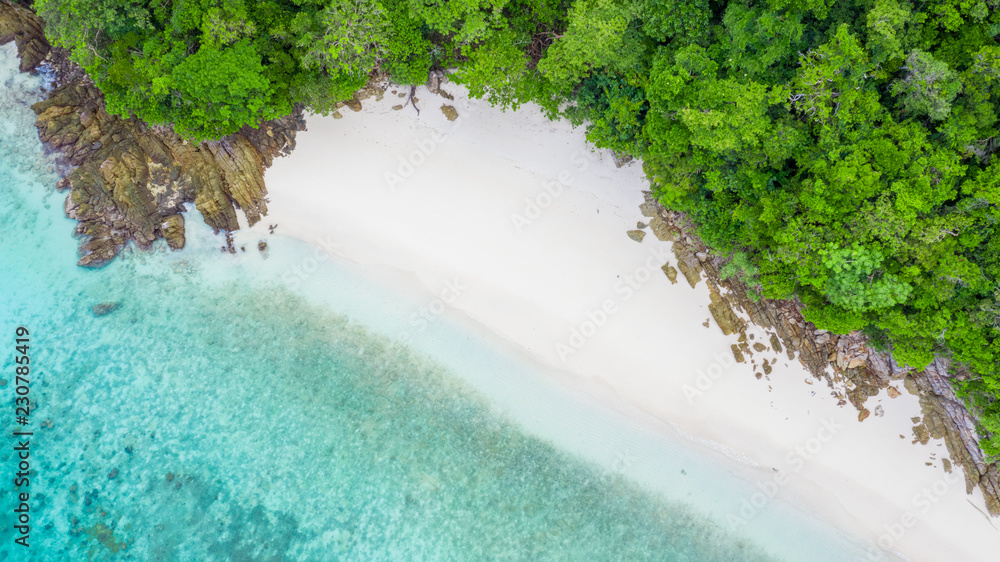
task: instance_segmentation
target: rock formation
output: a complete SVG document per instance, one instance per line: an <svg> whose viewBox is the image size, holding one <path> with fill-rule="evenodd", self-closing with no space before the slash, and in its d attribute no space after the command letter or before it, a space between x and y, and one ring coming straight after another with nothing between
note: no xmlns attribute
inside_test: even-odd
<svg viewBox="0 0 1000 562"><path fill-rule="evenodd" d="M890 396L899 396L898 389L889 385L900 381L912 393L919 397L923 415L921 422L914 427L915 441L926 443L929 437L944 439L952 460L945 467L955 463L964 469L968 493L976 486L982 490L990 514L1000 517L1000 475L997 464L988 462L979 446L974 418L955 393L950 381L948 362L940 358L921 371L898 365L889 354L871 348L865 336L859 332L839 336L817 328L803 317L800 304L792 300L751 299L746 286L736 278L721 279L718 268L723 262L711 256L710 251L694 234L694 226L685 215L665 209L647 191L645 203L639 208L643 215L652 219L648 223L660 240L674 240L674 251L680 269L693 287L704 276L712 295L712 313L724 333L742 332L743 327L732 309L744 311L754 323L772 332L770 346L779 353L784 349L790 359L797 357L816 379L825 380L831 388L846 388L844 402L850 402L859 412L859 419L863 420L873 413L865 407L866 400L888 387ZM739 361L750 351L745 334L741 334L740 343L732 345L734 355ZM875 415L881 415L881 410L876 408Z"/></svg>
<svg viewBox="0 0 1000 562"><path fill-rule="evenodd" d="M0 46L14 40L20 59L20 71L25 72L34 69L45 59L51 49L43 33L43 22L30 10L7 0L0 0Z"/></svg>
<svg viewBox="0 0 1000 562"><path fill-rule="evenodd" d="M179 136L169 127L150 126L133 117L127 119L106 112L103 95L80 70L66 61L65 50L50 49L41 32L43 23L30 11L0 0L0 42L16 40L22 60L22 70L33 70L48 53L59 84L47 100L34 105L40 138L48 147L58 150L71 170L58 187L69 190L65 208L68 216L78 221L77 233L84 237L79 266L99 266L113 258L130 239L144 249L158 238L165 238L171 249L181 249L185 242L182 212L192 202L216 231L238 230L237 209L242 210L251 226L267 212L263 173L276 156L288 154L294 147L296 132L306 128L301 110L283 118L263 123L257 128L246 127L223 139L192 144Z"/></svg>
<svg viewBox="0 0 1000 562"><path fill-rule="evenodd" d="M209 225L218 231L238 230L236 209L242 210L251 226L267 212L263 173L275 156L287 154L293 149L295 132L305 128L301 113L264 123L257 129L247 127L220 140L191 144L166 127L150 127L134 117L126 119L105 112L103 96L95 86L80 81L57 87L48 99L33 106L41 139L47 146L57 149L73 168L61 186L71 189L66 202L66 214L79 222L77 232L87 238L81 248L80 266L98 266L113 258L128 240L133 240L141 247L148 247L156 238L165 238L171 248L178 249L184 246L183 218L179 214L192 201Z"/></svg>

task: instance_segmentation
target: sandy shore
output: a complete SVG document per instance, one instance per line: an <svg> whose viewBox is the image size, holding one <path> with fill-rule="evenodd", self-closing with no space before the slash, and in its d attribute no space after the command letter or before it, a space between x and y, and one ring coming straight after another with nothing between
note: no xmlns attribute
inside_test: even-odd
<svg viewBox="0 0 1000 562"><path fill-rule="evenodd" d="M758 381L750 364L735 364L729 349L736 337L723 335L710 318L706 285L671 284L659 267L674 260L667 244L650 235L638 244L624 233L636 227L645 181L639 163L616 168L610 154L590 151L581 129L547 121L532 107L509 114L466 99L457 86L448 84L454 102L418 88L419 117L412 107L391 109L404 101L388 91L383 101L365 100L360 114L344 108L344 119L311 117L292 157L278 160L267 174L270 214L249 233L266 233L268 225L279 224L277 232L320 244L353 262L402 274L429 304L410 319L413 332L421 332L442 312L460 314L528 353L547 368L570 374L582 385L599 387L695 439L759 470L760 490L805 507L870 544L869 560L887 559L890 550L913 560L993 560L1000 542L1000 532L986 516L981 496L966 496L960 474L945 474L940 460L948 455L941 442L913 445L910 418L920 414L915 396L872 398L869 408L881 404L885 413L860 422L851 406L843 407L795 361L768 349L754 359L777 357L772 374ZM448 122L440 106L454 105L460 118ZM756 342L768 343L764 331L752 330Z"/></svg>

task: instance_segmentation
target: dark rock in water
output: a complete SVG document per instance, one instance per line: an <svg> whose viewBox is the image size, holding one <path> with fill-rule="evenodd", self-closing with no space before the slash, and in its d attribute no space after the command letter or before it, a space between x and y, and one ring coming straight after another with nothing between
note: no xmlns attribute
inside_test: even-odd
<svg viewBox="0 0 1000 562"><path fill-rule="evenodd" d="M172 250L184 247L182 211L185 203L193 202L209 225L218 231L238 230L236 209L242 210L251 226L267 213L264 171L275 157L291 153L296 132L305 129L301 111L281 119L262 123L258 129L247 127L218 141L186 142L169 127L150 126L133 117L126 119L106 112L102 92L81 78L56 88L47 100L34 105L40 137L45 144L60 151L65 160L75 168L67 177L70 191L66 201L66 215L78 221L77 233L86 238L80 249L79 266L99 266L113 258L130 239L146 249L158 238L166 238Z"/></svg>
<svg viewBox="0 0 1000 562"><path fill-rule="evenodd" d="M268 247L266 241L262 240L258 242L258 249L261 253L265 253Z"/></svg>
<svg viewBox="0 0 1000 562"><path fill-rule="evenodd" d="M166 240L171 250L182 250L186 243L184 227L184 217L180 214L172 215L166 218L161 225L160 230L164 239Z"/></svg>
<svg viewBox="0 0 1000 562"><path fill-rule="evenodd" d="M44 23L41 19L28 9L18 5L0 1L0 46L13 40L15 42L20 60L20 71L25 72L35 69L47 56L51 48L44 35L43 30Z"/></svg>
<svg viewBox="0 0 1000 562"><path fill-rule="evenodd" d="M95 305L90 309L95 317L100 317L111 313L120 307L120 303L114 302L108 302Z"/></svg>

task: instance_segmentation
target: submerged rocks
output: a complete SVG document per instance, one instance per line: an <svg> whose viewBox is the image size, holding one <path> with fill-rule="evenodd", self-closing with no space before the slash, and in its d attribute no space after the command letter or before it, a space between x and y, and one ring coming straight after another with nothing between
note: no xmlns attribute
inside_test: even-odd
<svg viewBox="0 0 1000 562"><path fill-rule="evenodd" d="M66 215L78 221L77 233L86 238L80 249L79 266L100 266L112 259L130 239L145 249L157 238L165 238L172 249L182 249L185 243L182 213L192 201L202 214L206 223L217 231L232 231L239 228L236 209L242 210L251 226L267 212L263 173L276 156L288 154L294 146L295 132L305 129L301 111L285 118L263 123L256 129L248 127L222 139L194 144L183 139L168 127L151 127L133 117L128 119L106 113L103 96L97 88L82 81L75 81L55 89L48 99L31 107L38 116L36 124L43 142L60 151L65 161L75 168L67 177L70 192L66 201Z"/></svg>
<svg viewBox="0 0 1000 562"><path fill-rule="evenodd" d="M642 242L646 234L644 231L635 229L636 230L630 230L626 232L627 236L631 239L637 242Z"/></svg>
<svg viewBox="0 0 1000 562"><path fill-rule="evenodd" d="M120 303L116 302L106 302L97 304L91 307L91 312L95 317L99 317L104 316L113 312L120 307Z"/></svg>

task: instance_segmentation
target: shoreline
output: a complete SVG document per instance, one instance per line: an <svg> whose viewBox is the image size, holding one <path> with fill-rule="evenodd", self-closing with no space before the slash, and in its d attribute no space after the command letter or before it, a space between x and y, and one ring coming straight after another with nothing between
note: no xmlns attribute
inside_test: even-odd
<svg viewBox="0 0 1000 562"><path fill-rule="evenodd" d="M376 241L369 246L354 240L331 249L328 243L331 230L316 221L314 216L306 216L312 223L298 230L297 236L358 264L366 264L372 270L392 270L414 292L431 298L426 307L428 314L411 322L411 330L422 322L432 325L439 315L467 320L473 329L502 340L531 359L571 377L567 384L605 389L596 391L621 400L630 407L683 432L682 428L694 429L685 435L709 448L713 448L735 461L750 466L755 464L765 471L766 464L759 461L770 460L787 461L789 457L780 458L782 448L791 455L787 447L792 442L787 429L780 431L777 437L759 431L775 421L753 418L753 427L740 425L740 416L748 412L739 409L746 401L760 398L740 395L740 401L734 402L730 398L719 398L718 393L747 391L752 384L734 384L732 391L729 378L744 377L754 371L744 364L733 368L722 367L719 377L712 376L711 363L699 369L683 357L669 357L669 361L683 364L667 373L652 373L647 361L632 359L633 348L640 348L639 354L649 354L657 347L670 348L683 347L683 343L664 344L662 339L619 325L626 322L634 322L640 314L634 310L636 304L648 305L657 299L642 296L651 291L650 286L657 280L663 283L649 260L677 263L673 256L662 260L665 254L659 249L649 249L650 242L656 242L652 236L642 242L642 247L648 250L648 260L627 264L618 260L610 267L618 273L614 281L609 276L607 284L598 290L587 289L568 295L548 294L547 297L556 301L554 305L523 298L541 287L576 290L572 283L561 283L562 280L549 274L548 282L534 280L534 285L518 285L516 282L518 276L502 269L503 265L512 263L502 255L497 261L501 264L491 268L484 265L482 259L471 264L456 263L454 256L413 255L413 249L422 245L411 241L408 247L393 248L393 244L406 239L408 224L411 228L413 223L391 224L388 235L381 231L382 226L372 221L377 220L365 215L362 218L343 216L353 226L336 232L351 233L353 228L361 226L353 232L364 232ZM583 218L587 211L584 208L597 202L597 214L608 209L600 206L610 203L618 218L625 220L614 228L632 229L627 220L647 220L634 211L628 208L634 194L630 187L627 194L624 190L584 191L590 198L586 202L580 201L573 187L566 188L553 183L562 180L562 171L569 173L572 180L576 176L572 168L586 162L589 167L595 157L597 168L578 170L578 175L584 176L597 171L602 179L613 179L621 170L611 170L611 156L577 150L568 158L569 164L557 172L546 162L549 146L536 146L534 152L521 146L511 146L510 137L544 135L557 129L565 129L564 123L549 128L547 122L536 124L530 117L520 120L515 127L509 123L514 117L507 113L499 128L513 134L501 139L484 138L482 131L466 136L452 127L446 131L446 136L455 133L461 142L470 142L477 150L471 151L471 162L484 153L497 158L485 163L487 180L482 183L493 186L493 175L505 169L500 163L528 168L526 177L531 179L532 188L517 193L525 197L502 211L509 212L509 225L522 236L532 236L532 230L540 231L546 247L535 250L543 259L534 261L558 260L562 246L552 241L562 241L553 234L568 226L570 232L579 233L581 225L585 231L588 221ZM949 479L943 493L936 493L942 478L931 481L930 494L925 486L922 491L925 496L918 504L917 495L908 504L903 489L913 483L908 478L906 486L897 486L888 492L881 487L868 491L881 499L893 498L885 504L907 509L882 528L886 533L891 533L890 526L901 524L907 516L912 522L914 512L919 521L915 527L906 522L899 546L904 552L932 552L919 543L911 547L912 535L926 534L923 527L943 529L950 535L949 526L965 529L966 512L952 518L942 515L937 520L949 520L947 525L929 523L934 513L947 512L960 502L955 500L946 509L937 505L938 501L951 501L953 496L961 495L969 504L982 512L983 497L977 492L973 498L964 498L964 494L955 494L954 490L961 487ZM395 170L395 178L389 178L388 172L377 187L388 187L394 197L414 187L422 188L429 179L420 176L419 170L425 161L435 157L436 149L443 147L446 152L451 137L442 138L438 134L448 125L437 113L438 103L451 105L453 102L441 100L427 92L425 88L419 88L423 113L429 112L437 119L412 119L412 114L406 118L412 121L411 130L415 127L425 133L430 131L431 145L425 137L411 147L417 151L403 154L396 164L385 167L385 170ZM793 471L794 478L787 486L779 482L782 492L794 497L798 488L803 498L825 495L810 488L836 492L836 486L826 486L830 479L842 477L859 485L863 479L858 477L861 472L854 466L842 471L843 467L824 461L814 463L812 458L800 457L805 461L807 472ZM774 387L792 384L788 379L799 374L794 360L789 362L793 367L787 371L774 367L774 375L769 372L767 379L756 384L769 384L768 396L780 396L782 400L792 397L788 404L794 404L796 421L815 421L807 408L800 408L802 400L810 400L802 393L796 394L787 388L770 391L771 381ZM890 434L898 428L901 438L907 435L901 412L914 410L911 396L889 398L883 393L872 398L872 401L886 404L885 417L879 422L874 415L869 424L886 424L886 418L893 420L893 430L881 433ZM898 462L899 455L881 451L880 444L889 444L873 438L865 445L876 450L875 465L881 464L877 459L887 455L895 461L894 468L881 467L877 476L882 477L894 470L910 475L917 473L916 454L908 462ZM690 405L701 404L705 394L708 414L697 409L677 411L668 406L684 403L645 396L643 389L652 388L659 393L679 390ZM243 229L235 235L241 237L265 232L267 225L280 216L284 217L280 233L288 231L284 225L296 219L296 212L283 214L275 209L255 229L247 230L244 216L237 217ZM572 240L567 247L600 247L602 252L609 253L602 240L613 239L608 223L600 223L600 234L587 237L584 241ZM429 219L445 222L463 209L463 203L454 204L454 192L447 194L440 209L427 215ZM612 263L604 258L595 258L581 267L581 264L566 258L559 265L572 273L602 263ZM940 477L941 454L947 456L947 451L941 452L938 438L929 444L934 449L920 450L933 452L927 465L932 465ZM696 320L691 313L692 307L679 307L681 311L678 315L686 328L693 332L699 331L694 325ZM831 516L831 520L838 517L850 527L855 507L842 506L837 516ZM664 332L662 327L638 322L655 335L677 337L680 330ZM613 255L619 248L632 257L639 258L629 245L635 243L618 239L614 244ZM975 546L977 532L955 533L956 541ZM461 289L461 275L473 271L481 274L471 276L478 284L473 284L469 290ZM986 524L993 528L984 527L986 542L997 536L996 527L986 514ZM831 448L842 441L857 441L853 438L841 438L841 430L826 426L828 433L832 432L838 435ZM830 397L821 396L827 389L818 386L806 390L829 403ZM464 224L461 232L477 234L481 224ZM815 480L809 486L803 481L796 486L795 479L807 474ZM721 346L717 338L712 340L712 347L725 347L725 344L735 340L729 336ZM503 306L491 306L489 300L502 295ZM767 342L767 332L757 331L757 343ZM628 357L630 363L625 367L619 367L614 359ZM810 440L823 441L816 436L806 438L798 444L804 443L808 454ZM741 452L746 443L757 441L749 454ZM689 384L682 384L683 380L660 381L656 376L686 379ZM725 356L725 350L713 355L720 366ZM829 498L816 501L802 501L803 505L825 504ZM532 333L527 333L525 320L541 322L532 326ZM705 294L698 294L694 300L689 293L687 299L704 303ZM457 276L439 275L441 271L434 268L449 267L448 274L455 273ZM850 498L856 505L858 500L867 500L866 493L859 494L857 498ZM960 550L960 547L940 547L941 552L953 553L951 549ZM315 190L310 194L310 199L319 200L324 199ZM560 204L570 201L575 205L569 210L560 207ZM441 196L439 186L431 186L432 195ZM340 209L349 216L351 212L365 206ZM532 254L532 251L516 252L519 258ZM707 420L724 420L717 428L715 423L709 425ZM871 530L874 541L885 536ZM494 232L497 225L491 223L484 230ZM631 186L632 175L620 183ZM310 209L296 211L301 215L310 215ZM874 477L872 486L886 483ZM856 527L874 529L873 526L859 523ZM320 118L310 117L310 124L317 124ZM830 449L824 446L820 447L819 456ZM365 112L370 112L370 102L365 102ZM483 243L484 251L496 248ZM449 181L448 177L438 178L439 183ZM545 223L558 221L546 230ZM982 553L984 549L967 550L969 552ZM923 511L924 503L930 506L927 513ZM710 330L718 330L714 323L710 323ZM314 237L325 232L326 239ZM658 358L659 366L668 361ZM624 376L616 371L629 370ZM615 235L621 237L623 232L616 230ZM291 162L302 158L282 159ZM380 249L373 254L367 252L372 249ZM383 143L389 149L399 148ZM451 290L446 300L444 291ZM781 363L785 363L781 355L777 356ZM494 197L493 200L504 200L504 197ZM359 178L357 171L351 180ZM580 131L575 133L578 137L583 137ZM761 481L772 482L770 477ZM382 110L389 106L383 102ZM342 241L351 236L341 236ZM484 107L483 112L493 111ZM464 117L473 114L466 111ZM276 187L271 181L268 187ZM700 386L705 381L706 389ZM804 418L801 410L807 411ZM736 409L729 411L735 403ZM329 136L330 131L322 131ZM335 172L327 177L335 177ZM561 331L561 336L553 335ZM281 195L275 201L281 201Z"/></svg>
<svg viewBox="0 0 1000 562"><path fill-rule="evenodd" d="M936 439L927 450L898 439L910 432L909 417L920 414L916 396L878 397L886 413L861 427L851 410L837 408L822 386L806 384L807 371L796 362L771 352L777 362L767 380L756 380L749 364L727 368L698 395L685 394L685 387L698 388L699 376L723 358L737 337L723 336L712 320L707 328L709 294L705 286L671 285L658 266L675 261L668 244L649 236L638 245L624 234L643 218L638 211L645 183L637 163L617 170L610 156L588 151L581 131L571 131L567 123L550 123L530 109L503 115L482 103L470 110L456 87L448 85L455 102L418 89L422 113L392 110L393 96L387 90L384 101L363 100L364 119L309 117L293 157L278 160L266 174L271 199L268 218L245 234L266 234L268 224L278 224L278 233L312 242L334 240L327 249L359 265L397 270L429 298L428 311L452 310L523 350L548 368L569 371L581 381L598 380L624 401L667 424L738 453L762 467L778 468L792 475L779 493L802 502L845 530L875 546L879 540L913 559L939 559L965 550L966 559L988 559L989 534L1000 536L982 513L982 496L971 497L979 506L969 505L960 486L950 484L925 514L913 496L946 477L938 460L922 471L919 462L947 454ZM792 453L822 428L822 420L837 415L837 437L808 459ZM437 107L458 106L459 120L450 123ZM897 540L890 535L900 517L909 525ZM758 343L768 342L765 331L750 327Z"/></svg>

